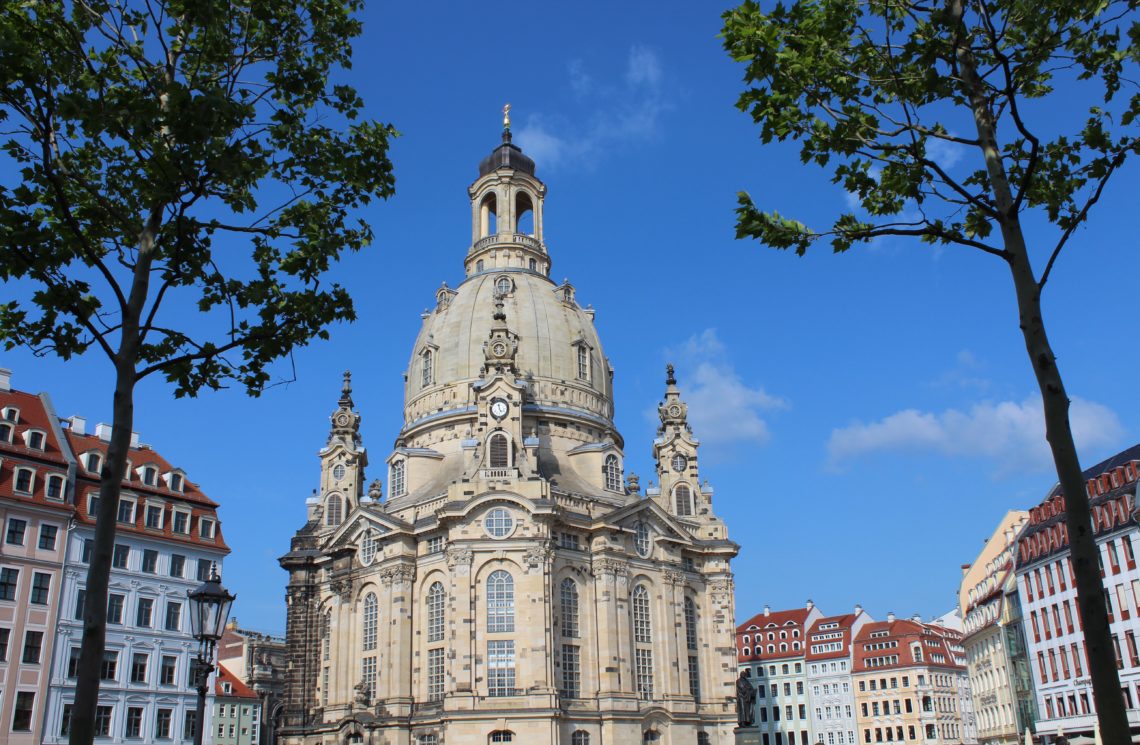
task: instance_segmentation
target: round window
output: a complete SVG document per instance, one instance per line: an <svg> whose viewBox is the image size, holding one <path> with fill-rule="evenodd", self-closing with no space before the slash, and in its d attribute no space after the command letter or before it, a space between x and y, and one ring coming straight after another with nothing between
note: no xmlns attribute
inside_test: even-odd
<svg viewBox="0 0 1140 745"><path fill-rule="evenodd" d="M514 530L514 521L510 512L506 509L501 507L497 507L488 512L484 519L484 528L488 535L494 538L502 538L507 536Z"/></svg>
<svg viewBox="0 0 1140 745"><path fill-rule="evenodd" d="M638 522L636 528L635 540L637 553L644 558L649 556L651 549L651 539L649 526L644 522Z"/></svg>
<svg viewBox="0 0 1140 745"><path fill-rule="evenodd" d="M344 464L337 464L333 469L332 473L333 477L337 482L344 478L346 470Z"/></svg>
<svg viewBox="0 0 1140 745"><path fill-rule="evenodd" d="M371 531L368 531L363 538L360 549L360 559L362 564L368 565L372 562L376 552L376 541Z"/></svg>
<svg viewBox="0 0 1140 745"><path fill-rule="evenodd" d="M681 454L676 454L672 460L672 467L675 472L683 472L687 465L687 458Z"/></svg>
<svg viewBox="0 0 1140 745"><path fill-rule="evenodd" d="M512 283L509 277L503 276L496 279L496 293L504 296L510 293L513 288Z"/></svg>

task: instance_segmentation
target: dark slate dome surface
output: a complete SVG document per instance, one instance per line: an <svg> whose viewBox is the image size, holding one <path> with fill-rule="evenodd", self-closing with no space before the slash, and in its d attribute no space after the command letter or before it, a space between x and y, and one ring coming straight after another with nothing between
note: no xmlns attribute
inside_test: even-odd
<svg viewBox="0 0 1140 745"><path fill-rule="evenodd" d="M520 148L511 143L511 136L508 130L503 136L503 143L488 156L481 161L479 167L479 177L484 176L500 168L507 167L533 176L535 171L535 162L523 153Z"/></svg>

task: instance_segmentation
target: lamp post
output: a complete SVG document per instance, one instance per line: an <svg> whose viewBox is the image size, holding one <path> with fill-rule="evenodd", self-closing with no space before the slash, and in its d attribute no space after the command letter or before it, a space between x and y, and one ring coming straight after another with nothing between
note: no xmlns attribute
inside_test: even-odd
<svg viewBox="0 0 1140 745"><path fill-rule="evenodd" d="M202 745L205 727L205 705L209 676L213 669L213 660L216 642L222 637L235 596L222 587L215 565L212 565L210 578L188 594L192 636L199 642L198 656L192 661L192 679L198 694L194 745Z"/></svg>

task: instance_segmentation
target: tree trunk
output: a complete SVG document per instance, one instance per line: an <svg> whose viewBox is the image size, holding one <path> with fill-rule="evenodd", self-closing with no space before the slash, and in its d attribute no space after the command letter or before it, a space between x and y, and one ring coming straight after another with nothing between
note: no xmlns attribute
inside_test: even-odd
<svg viewBox="0 0 1140 745"><path fill-rule="evenodd" d="M115 357L116 381L113 402L112 434L100 479L100 499L96 516L95 537L86 583L82 644L77 672L76 695L71 718L69 745L92 745L95 735L95 721L100 681L100 670L105 647L108 589L115 539L118 508L133 429L133 398L140 341L140 321L147 298L156 240L161 223L162 209L156 206L150 213L141 233L131 289L122 316L120 345Z"/></svg>
<svg viewBox="0 0 1140 745"><path fill-rule="evenodd" d="M120 364L116 371L116 383L113 402L113 422L112 433L100 479L100 495L96 519L94 544L87 573L83 619L82 647L77 670L76 695L71 717L69 745L90 745L95 737L95 719L100 681L100 671L105 647L108 589L115 538L118 507L133 427L133 391L135 379L134 365L125 369ZM79 502L76 509L85 509L85 505Z"/></svg>
<svg viewBox="0 0 1140 745"><path fill-rule="evenodd" d="M997 140L995 120L979 76L969 40L969 31L962 22L964 11L963 0L949 0L948 7L951 18L950 32L956 34L955 53L961 75L961 84L971 106L999 218L999 224L1016 295L1020 325L1029 358L1041 392L1046 431L1065 504L1070 553L1073 566L1080 618L1087 648L1087 658L1101 737L1105 743L1130 743L1130 732L1114 656L1105 597L1086 486L1069 423L1069 400L1046 333L1040 301L1040 288L1033 272L1017 210Z"/></svg>

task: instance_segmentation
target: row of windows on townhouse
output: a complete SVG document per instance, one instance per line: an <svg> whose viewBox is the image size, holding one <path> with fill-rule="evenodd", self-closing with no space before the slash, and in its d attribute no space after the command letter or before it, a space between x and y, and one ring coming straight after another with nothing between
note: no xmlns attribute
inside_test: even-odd
<svg viewBox="0 0 1140 745"><path fill-rule="evenodd" d="M786 733L778 731L770 734L766 732L761 734L762 741L762 745L784 745L785 741L789 745L795 745L797 731L793 730ZM808 731L799 731L799 739L800 745L808 745Z"/></svg>
<svg viewBox="0 0 1140 745"><path fill-rule="evenodd" d="M847 672L848 664L846 659L836 661L820 663L812 663L810 666L810 675L825 674L829 672Z"/></svg>
<svg viewBox="0 0 1140 745"><path fill-rule="evenodd" d="M148 500L142 505L143 526L147 529L161 531L165 529L167 520L165 503L152 503ZM171 506L170 528L173 533L190 536L192 532L193 514L189 509ZM121 496L118 507L117 522L129 525L136 525L139 516L137 511L140 506L137 500L128 496ZM217 521L212 518L200 516L198 520L198 537L207 541L213 541L216 537ZM87 515L95 518L98 512L99 498L97 493L91 492L87 498Z"/></svg>
<svg viewBox="0 0 1140 745"><path fill-rule="evenodd" d="M157 597L138 596L136 601L133 627L143 629L155 629L155 611L158 601ZM120 593L108 593L107 616L107 624L115 626L126 625L126 610L127 596ZM163 630L181 633L183 624L183 610L184 604L180 601L166 600L162 625ZM72 619L82 621L86 597L85 589L79 589L76 596Z"/></svg>
<svg viewBox="0 0 1140 745"><path fill-rule="evenodd" d="M653 635L650 614L649 592L644 584L637 584L631 593L631 621L633 633L636 690L641 699L650 700L654 697ZM490 634L506 634L515 632L515 593L513 576L506 570L496 570L488 576L486 584L486 631ZM494 697L519 695L515 679L516 661L514 639L488 639L486 660L488 695ZM363 598L361 608L362 679L369 699L376 693L376 657L373 653L377 650L379 613L377 595L368 592ZM582 629L579 622L580 596L577 581L566 577L560 584L558 628L563 639L579 639ZM700 699L696 603L687 596L683 603L689 693L696 699ZM444 642L446 593L441 581L429 585L425 601L425 622L426 640L429 645ZM561 644L560 667L560 693L565 698L581 698L581 646L572 642ZM429 700L441 700L445 691L445 646L428 648L427 661L426 692ZM322 658L327 663L331 658L331 616L326 612L322 627ZM328 704L330 668L325 666L321 686L323 704Z"/></svg>
<svg viewBox="0 0 1140 745"><path fill-rule="evenodd" d="M900 742L913 741L918 739L915 725L907 725L906 730L906 736L904 740L904 729L902 725L895 726L868 728L863 729L865 743ZM959 726L951 723L942 725L926 724L922 730L924 740L933 740L939 737L952 742L958 736Z"/></svg>
<svg viewBox="0 0 1140 745"><path fill-rule="evenodd" d="M94 726L94 736L99 737L118 737L150 741L175 739L174 723L175 709L167 707L158 707L154 709L153 730L147 732L145 726L146 708L138 706L97 705ZM184 710L181 739L185 741L194 741L197 716L193 709ZM62 713L58 725L59 737L68 737L70 733L71 716L73 704L65 703L62 708ZM122 708L121 716L115 711ZM121 725L117 722L121 717Z"/></svg>
<svg viewBox="0 0 1140 745"><path fill-rule="evenodd" d="M508 730L496 730L489 733L487 739L488 743L510 743L515 742L515 732ZM571 734L570 745L590 745L591 741L589 733L583 730L577 730ZM417 735L415 745L439 745L440 741L435 733ZM701 732L698 737L698 745L709 745L708 735ZM704 735L703 739L699 736Z"/></svg>
<svg viewBox="0 0 1140 745"><path fill-rule="evenodd" d="M852 708L850 704L843 707L837 705L823 707L819 706L815 707L816 720L821 721L830 721L834 719L851 719L852 715Z"/></svg>
<svg viewBox="0 0 1140 745"><path fill-rule="evenodd" d="M35 483L36 469L25 466L16 466L14 470L15 478L14 487L17 492L31 494ZM146 486L157 487L160 477L159 469L152 465L144 465L134 470L139 482ZM99 475L104 457L97 450L82 454L80 460L85 470L91 474ZM41 451L45 450L45 433L39 430L27 429L22 434L27 448ZM47 497L61 500L65 481L62 475L51 474L47 475ZM161 474L161 479L172 492L183 492L185 483L184 476L175 470ZM13 431L10 424L0 423L0 442L11 444ZM126 470L129 475L132 471L131 464L128 460Z"/></svg>
<svg viewBox="0 0 1140 745"><path fill-rule="evenodd" d="M1046 719L1052 719L1056 717L1063 718L1068 716L1087 715L1091 713L1090 709L1089 692L1085 690L1078 693L1069 692L1044 696ZM1136 696L1134 700L1132 686L1126 685L1121 687L1121 692L1126 709L1135 709L1135 701L1140 701L1140 683L1135 686ZM1080 706L1078 711L1078 699Z"/></svg>

